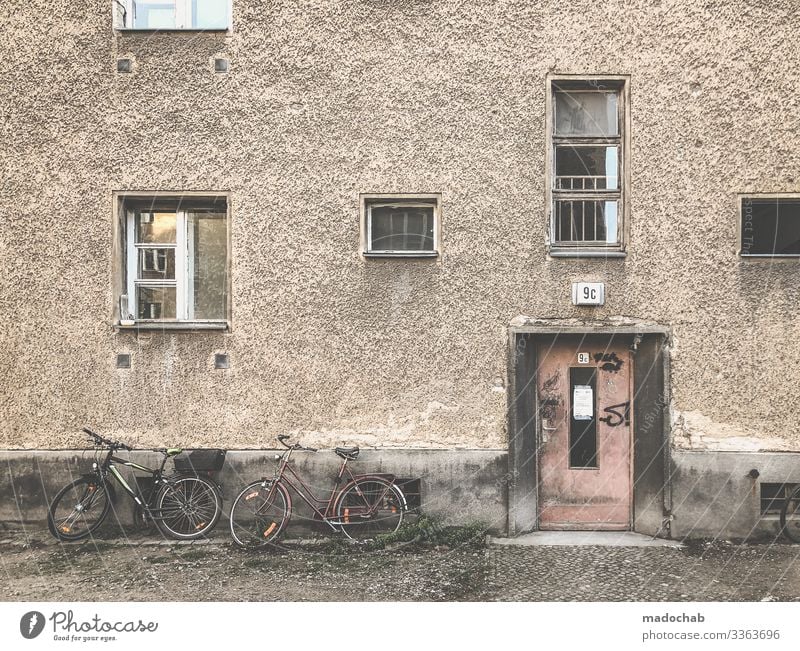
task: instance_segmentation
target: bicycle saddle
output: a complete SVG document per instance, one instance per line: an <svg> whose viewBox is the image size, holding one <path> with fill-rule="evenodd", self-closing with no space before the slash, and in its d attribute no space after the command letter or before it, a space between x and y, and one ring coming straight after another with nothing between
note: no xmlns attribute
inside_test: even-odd
<svg viewBox="0 0 800 651"><path fill-rule="evenodd" d="M357 459L360 451L359 447L337 447L334 452L339 456L344 459L353 460Z"/></svg>

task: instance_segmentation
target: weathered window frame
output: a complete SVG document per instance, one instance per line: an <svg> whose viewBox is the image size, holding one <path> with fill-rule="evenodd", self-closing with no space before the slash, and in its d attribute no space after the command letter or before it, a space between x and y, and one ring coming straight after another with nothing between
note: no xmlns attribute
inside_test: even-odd
<svg viewBox="0 0 800 651"><path fill-rule="evenodd" d="M545 238L546 251L550 257L597 257L608 258L625 256L629 229L630 215L628 198L630 182L629 168L630 152L630 77L626 75L597 76L577 75L548 75L546 81L547 182L546 186L547 230ZM618 136L613 138L604 137L568 138L557 136L555 132L556 92L565 90L586 91L615 91L617 95ZM570 144L589 146L618 146L618 170L617 179L619 187L617 191L579 191L570 192L556 189L556 146ZM556 228L556 202L557 198L566 199L601 200L614 198L617 202L617 241L612 243L597 241L559 241L555 240Z"/></svg>
<svg viewBox="0 0 800 651"><path fill-rule="evenodd" d="M360 195L361 223L360 251L365 258L438 258L441 254L441 194L435 193L403 194L393 193L366 193ZM372 238L371 215L372 207L400 206L407 207L420 207L433 208L433 250L387 250L373 249L371 245Z"/></svg>
<svg viewBox="0 0 800 651"><path fill-rule="evenodd" d="M133 27L136 0L112 0L114 26L116 30L127 32L183 31L190 31L228 32L232 30L233 0L226 0L227 8L227 26L209 28L203 27L196 27L191 25L191 0L164 0L164 4L175 4L175 27L165 28Z"/></svg>
<svg viewBox="0 0 800 651"><path fill-rule="evenodd" d="M113 222L114 226L113 241L113 281L114 297L112 318L116 330L231 330L231 204L229 192L126 192L120 191L113 194ZM190 210L186 207L206 203L225 203L226 228L225 241L226 250L224 319L201 319L179 318L187 315L187 292L191 282L187 264L186 215ZM133 239L134 220L130 205L149 201L154 205L173 205L178 216L177 221L176 243L156 243L151 246L137 245ZM176 319L136 319L135 290L137 283L156 287L176 286ZM130 253L143 249L175 249L175 282L165 280L149 283L137 278L138 258ZM186 275L179 279L179 273Z"/></svg>
<svg viewBox="0 0 800 651"><path fill-rule="evenodd" d="M753 262L761 260L782 261L788 262L800 259L800 253L780 253L776 254L764 253L746 253L744 250L744 240L743 235L745 215L744 205L746 200L775 199L784 199L800 201L800 193L740 193L736 195L737 206L736 210L737 214L737 256L744 260L753 261Z"/></svg>

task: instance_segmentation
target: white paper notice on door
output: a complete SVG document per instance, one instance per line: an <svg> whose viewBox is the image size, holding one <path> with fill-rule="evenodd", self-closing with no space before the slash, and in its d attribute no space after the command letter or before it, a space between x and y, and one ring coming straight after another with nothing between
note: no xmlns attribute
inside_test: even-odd
<svg viewBox="0 0 800 651"><path fill-rule="evenodd" d="M575 385L573 393L573 420L591 420L594 416L594 407L593 390L591 386L587 385Z"/></svg>

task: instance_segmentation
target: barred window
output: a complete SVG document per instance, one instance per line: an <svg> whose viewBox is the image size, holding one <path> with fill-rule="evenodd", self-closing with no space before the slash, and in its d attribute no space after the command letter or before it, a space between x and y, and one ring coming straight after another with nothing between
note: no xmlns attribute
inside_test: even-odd
<svg viewBox="0 0 800 651"><path fill-rule="evenodd" d="M624 127L622 104L623 96L621 82L598 80L558 80L551 83L553 117L552 118L551 211L550 238L551 250L560 248L565 250L585 248L620 249L622 244L622 232Z"/></svg>

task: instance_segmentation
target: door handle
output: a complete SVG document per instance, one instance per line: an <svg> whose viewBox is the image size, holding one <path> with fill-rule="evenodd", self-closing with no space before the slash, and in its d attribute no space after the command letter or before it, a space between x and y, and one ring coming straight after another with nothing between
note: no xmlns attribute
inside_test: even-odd
<svg viewBox="0 0 800 651"><path fill-rule="evenodd" d="M542 429L545 430L549 431L553 431L557 430L557 427L554 427L548 426L549 422L550 419L546 418L542 418Z"/></svg>

